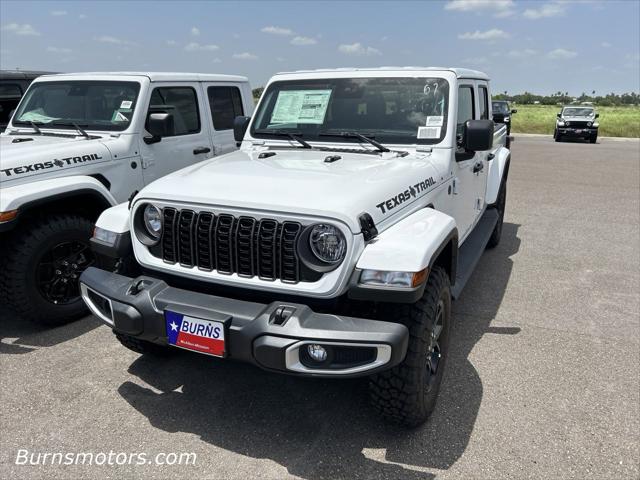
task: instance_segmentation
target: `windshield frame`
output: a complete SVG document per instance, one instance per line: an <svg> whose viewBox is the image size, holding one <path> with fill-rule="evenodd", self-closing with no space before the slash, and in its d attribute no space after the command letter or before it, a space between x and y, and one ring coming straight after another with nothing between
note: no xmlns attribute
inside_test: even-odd
<svg viewBox="0 0 640 480"><path fill-rule="evenodd" d="M363 140L351 135L343 135L339 133L356 132L366 136L369 132L374 140L386 146L408 146L435 145L444 142L448 136L448 125L450 121L451 95L452 81L447 77L426 72L418 76L408 75L336 76L303 77L299 78L291 77L275 80L268 84L254 112L248 133L250 138L256 140L265 140L284 141L282 134L269 134L264 132L264 126L270 123L263 121L264 114L273 117L275 105L278 100L278 95L272 96L275 91L280 92L290 90L304 90L305 85L309 85L308 90L321 90L323 85L333 84L332 89L341 83L368 81L378 82L383 81L392 81L415 80L422 82L437 81L446 88L440 136L432 139L417 139L417 132L411 137L390 133L394 129L365 128L357 125L352 128L338 128L327 126L325 117L313 136L300 131L300 123L296 128L284 129L280 126L271 128L280 132L287 130L306 141L325 145L340 144L367 144ZM332 91L327 112L333 101ZM335 131L336 135L326 135ZM387 133L380 134L384 129Z"/></svg>
<svg viewBox="0 0 640 480"><path fill-rule="evenodd" d="M27 105L33 96L41 86L71 85L82 86L107 86L120 85L124 87L130 87L134 89L135 94L130 107L126 112L129 118L128 122L124 122L120 125L114 123L110 124L106 123L87 123L87 119L56 118L48 122L33 121L40 129L68 130L73 132L77 132L75 124L79 126L84 130L89 131L123 132L132 127L137 110L138 105L141 99L142 83L139 81L131 79L97 79L93 80L77 79L66 79L62 80L54 80L36 81L31 84L24 94L11 121L11 125L18 128L27 128L32 129L31 120L19 120L19 118L27 113ZM60 123L52 124L59 121Z"/></svg>

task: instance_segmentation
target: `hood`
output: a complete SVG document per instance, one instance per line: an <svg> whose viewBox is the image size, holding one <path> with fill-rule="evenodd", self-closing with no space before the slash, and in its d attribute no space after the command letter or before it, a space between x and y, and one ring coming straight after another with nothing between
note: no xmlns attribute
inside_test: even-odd
<svg viewBox="0 0 640 480"><path fill-rule="evenodd" d="M362 230L357 219L363 213L369 213L377 224L399 212L440 184L444 173L437 170L434 155L446 156L444 150L434 150L431 154L415 153L402 157L391 151L382 155L285 149L272 151L275 155L265 158L258 158L260 151L237 151L173 173L154 182L141 191L138 199L146 198L231 208L271 211L275 213L304 215L337 219L345 223L355 232ZM328 162L324 160L335 155L341 158Z"/></svg>
<svg viewBox="0 0 640 480"><path fill-rule="evenodd" d="M0 138L0 182L7 182L33 176L77 168L87 164L92 164L111 160L111 154L104 144L101 137L92 138L88 140L81 136L43 135L16 135L2 134Z"/></svg>

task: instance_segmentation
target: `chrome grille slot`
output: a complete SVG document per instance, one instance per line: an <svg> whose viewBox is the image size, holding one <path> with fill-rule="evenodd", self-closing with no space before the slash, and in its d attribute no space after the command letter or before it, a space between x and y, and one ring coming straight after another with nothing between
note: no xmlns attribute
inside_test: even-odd
<svg viewBox="0 0 640 480"><path fill-rule="evenodd" d="M288 283L317 280L301 274L300 261L297 252L297 241L304 228L300 223L287 221L281 223L272 219L257 219L247 216L236 217L229 214L214 215L210 212L196 212L188 209L180 210L166 206L163 211L164 227L161 242L162 248L157 251L150 250L153 256L161 256L165 262L190 267L196 266L202 270L228 274L235 274L249 278L258 277L263 280L275 281L279 279Z"/></svg>

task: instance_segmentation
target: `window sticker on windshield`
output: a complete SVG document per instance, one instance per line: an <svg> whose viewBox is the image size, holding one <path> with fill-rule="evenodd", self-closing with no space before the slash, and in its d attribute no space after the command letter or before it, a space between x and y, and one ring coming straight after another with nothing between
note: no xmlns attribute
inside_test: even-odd
<svg viewBox="0 0 640 480"><path fill-rule="evenodd" d="M426 122L426 126L431 127L439 127L443 126L443 116L427 116Z"/></svg>
<svg viewBox="0 0 640 480"><path fill-rule="evenodd" d="M280 91L272 114L270 123L323 124L328 104L332 90L326 90L300 90Z"/></svg>
<svg viewBox="0 0 640 480"><path fill-rule="evenodd" d="M440 137L441 127L418 127L418 131L417 136L418 139L436 139Z"/></svg>
<svg viewBox="0 0 640 480"><path fill-rule="evenodd" d="M123 100L121 103L120 108L123 109L130 109L132 105L133 102L129 100Z"/></svg>
<svg viewBox="0 0 640 480"><path fill-rule="evenodd" d="M128 118L119 111L115 110L114 114L111 121L114 122L128 122L129 120Z"/></svg>

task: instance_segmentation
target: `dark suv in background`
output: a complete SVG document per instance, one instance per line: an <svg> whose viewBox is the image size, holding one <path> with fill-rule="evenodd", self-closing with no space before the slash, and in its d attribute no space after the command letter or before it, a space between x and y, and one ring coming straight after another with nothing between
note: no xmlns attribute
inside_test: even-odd
<svg viewBox="0 0 640 480"><path fill-rule="evenodd" d="M492 102L493 121L497 123L504 123L507 128L507 135L510 135L511 127L511 115L517 113L517 109L510 109L509 102L501 100L497 100Z"/></svg>
<svg viewBox="0 0 640 480"><path fill-rule="evenodd" d="M21 98L32 81L36 78L44 74L52 73L53 72L31 71L9 70L0 70L0 131L4 131L9 122L11 114L17 106Z"/></svg>

